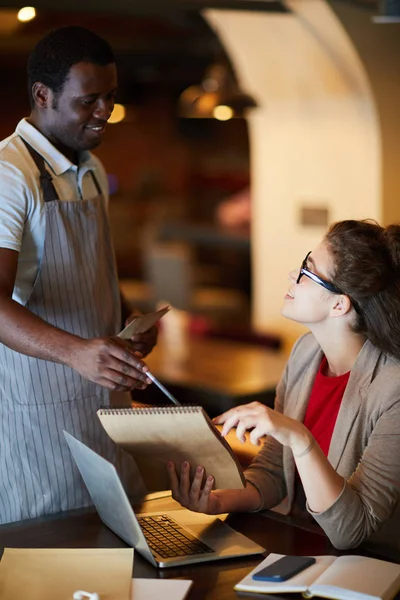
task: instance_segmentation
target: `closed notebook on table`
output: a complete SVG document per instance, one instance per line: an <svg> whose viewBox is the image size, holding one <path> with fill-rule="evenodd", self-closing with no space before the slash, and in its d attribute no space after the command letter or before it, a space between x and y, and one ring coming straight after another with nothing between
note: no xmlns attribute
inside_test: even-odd
<svg viewBox="0 0 400 600"><path fill-rule="evenodd" d="M391 600L400 589L400 565L386 561L355 555L337 557L333 556L318 556L315 563L286 581L278 582L259 581L253 579L253 575L268 565L283 557L278 554L271 554L233 588L237 591L271 594L301 593L304 598L319 597L335 600Z"/></svg>
<svg viewBox="0 0 400 600"><path fill-rule="evenodd" d="M167 473L167 461L171 460L180 468L181 463L186 460L191 464L192 476L197 465L204 467L206 473L215 476L215 489L239 489L244 487L245 479L238 461L230 447L201 407L186 407L161 407L118 409L101 409L97 413L103 426L113 441L133 456L149 492L171 489Z"/></svg>

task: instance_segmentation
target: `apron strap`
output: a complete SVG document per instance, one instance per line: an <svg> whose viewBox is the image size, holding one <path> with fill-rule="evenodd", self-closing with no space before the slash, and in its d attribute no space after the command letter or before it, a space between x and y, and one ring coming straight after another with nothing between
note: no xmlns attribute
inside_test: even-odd
<svg viewBox="0 0 400 600"><path fill-rule="evenodd" d="M90 170L89 173L90 171L91 176L97 191L100 196L103 196L103 193L101 188L95 175L93 171Z"/></svg>
<svg viewBox="0 0 400 600"><path fill-rule="evenodd" d="M45 162L42 156L28 143L21 137L21 138L28 150L40 173L40 184L43 191L44 202L59 200L58 195L56 191L50 174L45 167ZM96 177L93 171L89 171L98 194L102 196L103 193Z"/></svg>
<svg viewBox="0 0 400 600"><path fill-rule="evenodd" d="M43 193L44 202L48 202L53 201L59 199L53 183L52 178L50 174L45 167L45 162L42 156L28 143L21 137L21 138L28 150L39 171L40 175L40 183Z"/></svg>

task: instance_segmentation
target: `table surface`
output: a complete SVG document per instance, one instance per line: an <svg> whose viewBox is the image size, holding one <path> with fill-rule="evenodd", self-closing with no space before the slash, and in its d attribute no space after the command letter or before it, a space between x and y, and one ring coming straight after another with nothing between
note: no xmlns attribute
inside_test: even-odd
<svg viewBox="0 0 400 600"><path fill-rule="evenodd" d="M126 547L126 544L102 523L94 507L93 507L0 526L0 557L5 547L26 548L114 548ZM317 524L301 521L294 517L286 517L267 511L263 513L245 513L227 516L226 521L231 527L252 539L266 549L266 556L271 552L294 555L339 555ZM221 560L197 565L158 569L144 560L138 552L134 554L133 577L144 578L160 578L190 579L194 582L187 600L231 600L241 598L266 600L266 595L236 593L232 587L251 571L265 556L258 556ZM170 496L167 491L151 495L152 499L145 502L140 507L136 507L136 512L171 511L182 508ZM366 549L355 549L354 553L389 560L400 563L399 552L386 550L380 553ZM286 598L292 600L297 596L289 595L269 596L267 598ZM400 600L400 593L395 599Z"/></svg>
<svg viewBox="0 0 400 600"><path fill-rule="evenodd" d="M94 508L91 508L0 526L0 554L5 547L43 548L126 547L125 543L102 524ZM190 566L183 566L164 569L157 569L145 561L139 554L135 552L133 573L135 577L154 578L171 578L190 579L195 581L187 600L230 600L239 597L232 587L262 560L262 556L230 559ZM311 555L316 554L334 554L334 550L325 536L317 532L296 527L279 517L268 513L267 517L255 513L228 516L227 522L234 528L266 548L267 553L274 552L285 554ZM172 510L182 508L169 497L145 502L138 512ZM260 596L252 594L249 598L256 599Z"/></svg>
<svg viewBox="0 0 400 600"><path fill-rule="evenodd" d="M159 342L150 355L145 359L150 369L157 377L168 383L201 388L205 390L220 392L231 396L236 395L241 396L254 394L267 390L273 390L278 382L287 360L287 356L284 352L236 342L212 339L199 336L193 336L188 338L183 352L176 353L161 336Z"/></svg>

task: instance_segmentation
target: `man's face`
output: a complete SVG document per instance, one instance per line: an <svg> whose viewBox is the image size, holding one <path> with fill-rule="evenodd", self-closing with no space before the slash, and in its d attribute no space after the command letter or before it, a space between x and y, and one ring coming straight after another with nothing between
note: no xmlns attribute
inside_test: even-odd
<svg viewBox="0 0 400 600"><path fill-rule="evenodd" d="M75 152L79 152L97 147L101 143L105 128L114 106L117 84L117 77L115 64L111 63L105 66L99 66L93 63L81 62L74 65L70 70L61 92L56 96L49 90L49 101L44 112L45 128L45 133L51 142L62 151L69 150Z"/></svg>

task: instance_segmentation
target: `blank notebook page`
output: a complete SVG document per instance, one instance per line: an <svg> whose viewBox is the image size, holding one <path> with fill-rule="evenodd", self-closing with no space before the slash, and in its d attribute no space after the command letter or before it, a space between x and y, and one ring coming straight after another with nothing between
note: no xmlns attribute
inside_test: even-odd
<svg viewBox="0 0 400 600"><path fill-rule="evenodd" d="M215 476L215 489L236 489L244 487L245 480L240 466L229 445L220 434L201 407L156 407L152 408L121 409L119 410L105 409L98 411L98 415L109 436L119 445L131 454L136 461L145 484L149 492L170 489L166 463L170 459L180 468L182 461L190 461L193 476L195 468L199 465L205 468L206 474Z"/></svg>
<svg viewBox="0 0 400 600"><path fill-rule="evenodd" d="M399 565L376 559L350 555L337 558L330 568L317 579L311 587L314 592L320 586L335 587L349 590L372 597L381 598L391 597L393 594L392 589L398 587L400 578L400 569Z"/></svg>

